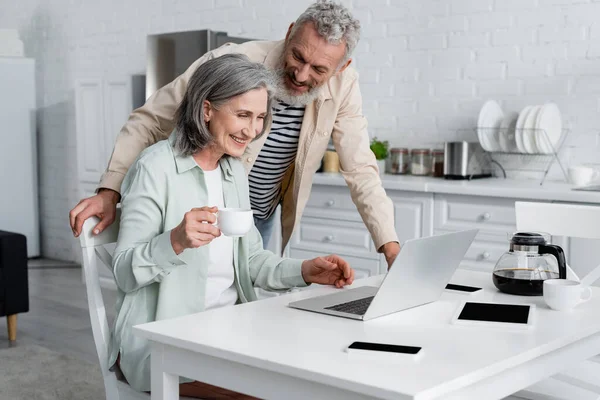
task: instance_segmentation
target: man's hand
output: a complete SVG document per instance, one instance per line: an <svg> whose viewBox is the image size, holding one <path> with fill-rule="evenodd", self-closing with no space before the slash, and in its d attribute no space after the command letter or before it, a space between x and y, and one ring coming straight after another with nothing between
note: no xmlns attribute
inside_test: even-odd
<svg viewBox="0 0 600 400"><path fill-rule="evenodd" d="M381 247L380 250L385 256L388 266L388 270L390 269L392 265L400 251L400 246L398 242L388 242Z"/></svg>
<svg viewBox="0 0 600 400"><path fill-rule="evenodd" d="M93 234L97 235L114 222L116 213L116 206L120 198L120 194L110 189L100 189L97 195L82 200L71 210L69 215L71 228L75 237L80 235L83 224L89 217L94 216L100 217L100 222L94 227Z"/></svg>
<svg viewBox="0 0 600 400"><path fill-rule="evenodd" d="M330 256L320 257L310 260L305 260L302 264L302 276L305 282L330 285L334 285L339 288L352 284L354 277L354 271L345 260L336 255L328 255Z"/></svg>

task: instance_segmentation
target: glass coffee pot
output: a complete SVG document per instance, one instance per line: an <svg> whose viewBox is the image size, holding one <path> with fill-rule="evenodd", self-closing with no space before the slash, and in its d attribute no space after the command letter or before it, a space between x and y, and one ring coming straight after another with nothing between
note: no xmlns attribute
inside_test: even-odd
<svg viewBox="0 0 600 400"><path fill-rule="evenodd" d="M546 234L529 232L519 232L509 235L510 250L502 255L496 264L493 273L493 284L501 291L509 294L533 296L543 295L543 282L547 279L566 279L567 273L567 267L563 249L560 246L549 244L550 236Z"/></svg>

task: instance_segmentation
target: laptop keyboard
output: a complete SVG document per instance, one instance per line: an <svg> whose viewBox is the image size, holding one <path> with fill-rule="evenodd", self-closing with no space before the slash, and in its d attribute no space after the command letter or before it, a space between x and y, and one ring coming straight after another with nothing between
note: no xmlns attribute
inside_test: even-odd
<svg viewBox="0 0 600 400"><path fill-rule="evenodd" d="M353 314L358 315L364 315L366 312L374 297L375 296L370 296L372 297L368 297L328 307L325 307L325 309Z"/></svg>

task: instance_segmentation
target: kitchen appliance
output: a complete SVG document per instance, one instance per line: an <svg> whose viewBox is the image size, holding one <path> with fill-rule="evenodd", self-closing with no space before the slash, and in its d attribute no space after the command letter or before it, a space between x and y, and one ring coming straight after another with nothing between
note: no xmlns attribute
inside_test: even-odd
<svg viewBox="0 0 600 400"><path fill-rule="evenodd" d="M145 84L145 99L149 98L156 90L168 84L181 74L186 71L189 66L204 54L221 46L226 43L241 43L255 39L229 36L226 32L209 30L204 30L164 33L147 36L147 66ZM138 91L142 89L138 84ZM134 106L144 105L141 103Z"/></svg>
<svg viewBox="0 0 600 400"><path fill-rule="evenodd" d="M492 176L492 172L490 160L481 146L479 142L456 141L458 142L446 142L444 149L444 168L443 173L445 179L455 180L483 178Z"/></svg>
<svg viewBox="0 0 600 400"><path fill-rule="evenodd" d="M27 257L40 256L40 237L38 175L38 157L36 127L36 61L30 58L0 57L0 115L0 171L0 185L4 193L0 198L0 230L23 234L27 240ZM0 284L2 281L2 274L0 269Z"/></svg>
<svg viewBox="0 0 600 400"><path fill-rule="evenodd" d="M510 294L532 296L539 296L543 294L543 282L547 279L567 279L567 267L563 249L560 246L549 244L550 236L546 234L531 232L518 232L510 236L510 250L501 256L495 266L493 273L493 283L500 291Z"/></svg>

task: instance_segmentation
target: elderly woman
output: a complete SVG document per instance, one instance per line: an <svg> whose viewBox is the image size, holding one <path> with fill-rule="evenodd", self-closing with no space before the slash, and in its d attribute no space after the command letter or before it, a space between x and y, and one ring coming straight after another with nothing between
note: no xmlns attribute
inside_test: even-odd
<svg viewBox="0 0 600 400"><path fill-rule="evenodd" d="M343 259L332 255L305 261L281 258L263 248L260 234L253 225L251 232L240 238L227 237L214 225L218 209L224 207L250 208L247 177L240 161L248 143L261 134L270 122L272 87L270 74L262 64L252 63L243 55L229 54L209 61L199 66L190 81L185 95L177 111L177 125L169 140L157 143L144 151L129 170L122 186L122 212L119 236L113 263L114 274L119 290L117 305L118 312L111 341L109 366L117 363L130 385L140 391L150 391L150 349L148 343L132 334L132 325L165 319L255 300L254 286L270 290L281 290L312 283L333 284L339 287L352 283L355 273ZM181 384L181 395L214 397L216 393L206 393L206 386L196 382Z"/></svg>

